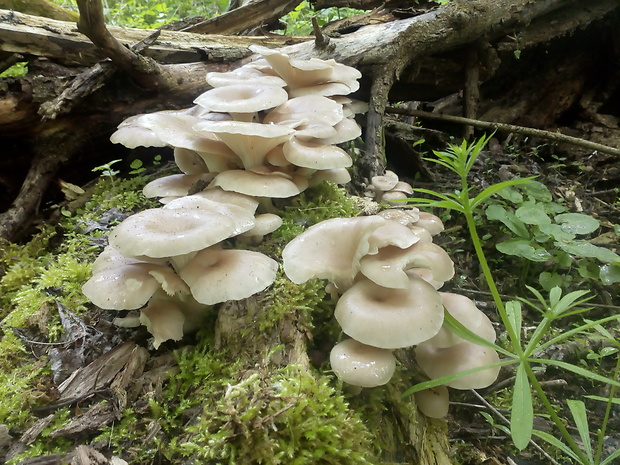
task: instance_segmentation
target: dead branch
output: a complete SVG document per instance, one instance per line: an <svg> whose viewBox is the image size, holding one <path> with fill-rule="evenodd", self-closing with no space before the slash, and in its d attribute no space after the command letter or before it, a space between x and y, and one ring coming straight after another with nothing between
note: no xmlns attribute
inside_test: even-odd
<svg viewBox="0 0 620 465"><path fill-rule="evenodd" d="M620 156L620 149L559 133L509 124L485 121L450 115L434 113L420 110L416 110L394 107L389 107L385 109L387 113L398 114L448 122L490 130L538 137L556 142L562 142L613 155Z"/></svg>

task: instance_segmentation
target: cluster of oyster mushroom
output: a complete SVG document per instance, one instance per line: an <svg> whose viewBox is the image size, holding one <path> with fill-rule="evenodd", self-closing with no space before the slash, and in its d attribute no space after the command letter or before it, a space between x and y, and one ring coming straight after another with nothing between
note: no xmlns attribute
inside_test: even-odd
<svg viewBox="0 0 620 465"><path fill-rule="evenodd" d="M263 290L274 282L278 266L277 262L261 253L224 247L227 240L256 242L279 227L283 221L273 213L272 199L291 197L326 179L342 184L351 180L346 169L353 161L345 151L334 145L357 138L362 132L354 119L355 114L366 110L364 105L345 96L358 89L359 71L331 60L295 60L280 52L261 47L251 47L263 57L228 73L209 73L206 80L213 88L196 98L194 107L178 111L165 111L131 117L122 123L110 139L129 147L173 147L175 160L181 172L152 182L143 188L146 197L159 197L164 207L145 210L129 217L112 231L109 244L94 263L92 277L83 287L84 294L94 303L104 309L137 311L131 316L115 320L118 325L132 326L145 325L153 335L156 348L167 339L177 340L196 327L210 306L225 301L243 299Z"/></svg>
<svg viewBox="0 0 620 465"><path fill-rule="evenodd" d="M290 242L283 251L285 274L296 284L315 278L328 279L328 289L336 300L335 317L344 332L349 338L337 344L330 353L330 363L335 374L345 382L358 387L373 387L386 384L394 374L396 365L392 350L414 346L418 365L432 380L499 361L497 353L462 339L443 326L444 308L465 326L489 341L495 341L495 332L489 319L465 296L437 291L454 275L454 264L444 249L432 242L432 237L444 229L438 217L417 210L387 209L374 216L328 220L311 227ZM448 409L447 389L443 386L437 389L420 393L418 405L425 414L434 417L446 416ZM473 375L464 376L446 385L456 389L482 388L488 386L497 378L499 368L487 368Z"/></svg>

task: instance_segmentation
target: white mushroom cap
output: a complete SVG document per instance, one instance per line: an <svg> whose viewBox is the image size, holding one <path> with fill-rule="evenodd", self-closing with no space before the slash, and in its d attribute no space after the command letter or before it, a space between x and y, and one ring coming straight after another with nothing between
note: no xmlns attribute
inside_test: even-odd
<svg viewBox="0 0 620 465"><path fill-rule="evenodd" d="M267 153L278 145L288 140L295 130L286 126L236 121L216 121L218 122L205 121L197 124L193 127L198 131L212 132L217 135L224 143L230 147L241 160L245 169L249 169L259 165L263 165Z"/></svg>
<svg viewBox="0 0 620 465"><path fill-rule="evenodd" d="M352 165L352 159L344 150L339 147L306 141L301 141L295 137L293 137L283 145L283 153L286 159L295 166L310 168L319 170L341 168L345 168Z"/></svg>
<svg viewBox="0 0 620 465"><path fill-rule="evenodd" d="M334 346L330 353L330 361L331 367L334 372L340 379L349 384L362 387L374 387L384 385L390 380L394 373L396 365L395 358L390 350L369 346L361 343L353 339L347 339Z"/></svg>
<svg viewBox="0 0 620 465"><path fill-rule="evenodd" d="M409 268L429 268L432 272L433 278L438 281L447 281L454 276L454 264L446 252L440 247L433 243L419 241L405 249L392 246L382 247L377 254L364 256L360 262L360 270L364 275L378 284L385 287L404 289L408 286L409 278L405 271Z"/></svg>
<svg viewBox="0 0 620 465"><path fill-rule="evenodd" d="M440 385L435 387L419 391L414 394L416 405L421 412L428 417L433 418L443 418L448 414L449 408L449 393L448 388L444 385Z"/></svg>
<svg viewBox="0 0 620 465"><path fill-rule="evenodd" d="M446 310L457 320L471 331L491 342L495 342L496 334L491 321L483 312L478 309L473 301L467 297L462 295L453 293L441 292L442 302ZM443 326L436 335L424 343L439 348L446 348L464 342L464 340Z"/></svg>
<svg viewBox="0 0 620 465"><path fill-rule="evenodd" d="M370 247L369 254L376 254L382 248L388 246L394 246L403 249L407 248L419 241L421 239L407 227L397 222L393 221L387 220L385 224L373 232L369 239Z"/></svg>
<svg viewBox="0 0 620 465"><path fill-rule="evenodd" d="M215 175L214 173L208 173L204 174L196 174L192 175L180 174L175 174L156 179L146 184L143 190L144 196L148 198L159 197L179 197L187 195L189 191L197 182L201 181L206 182L211 180Z"/></svg>
<svg viewBox="0 0 620 465"><path fill-rule="evenodd" d="M163 111L131 117L127 119L119 125L119 130L111 136L111 142L120 143L130 148L138 146L168 146L193 150L199 152L210 153L233 157L235 156L226 145L216 137L208 133L200 133L193 130L193 126L203 120L191 113L191 109L178 111ZM125 137L129 134L126 130L132 128L140 128L145 135L147 130L157 139L161 141L158 145L153 137L146 137L144 144L135 135L130 138Z"/></svg>
<svg viewBox="0 0 620 465"><path fill-rule="evenodd" d="M407 209L408 210L391 208L382 211L377 214L389 220L396 221L406 226L408 226L418 221L419 219L419 211L417 208Z"/></svg>
<svg viewBox="0 0 620 465"><path fill-rule="evenodd" d="M407 199L407 194L403 192L395 191L391 190L382 194L380 200L386 202L391 205L399 205L403 202L400 201Z"/></svg>
<svg viewBox="0 0 620 465"><path fill-rule="evenodd" d="M217 175L212 182L212 186L218 186L227 191L233 191L252 196L260 197L279 198L287 198L297 195L308 187L308 182L306 178L298 175L288 175L279 171L267 172L261 172L242 170L228 170Z"/></svg>
<svg viewBox="0 0 620 465"><path fill-rule="evenodd" d="M336 133L332 136L320 138L320 142L324 144L340 144L360 137L362 133L361 128L352 118L345 118L337 123L334 127Z"/></svg>
<svg viewBox="0 0 620 465"><path fill-rule="evenodd" d="M334 126L345 118L341 105L326 97L314 96L307 96L293 98L280 105L269 112L262 121L267 124L280 124L278 125L309 123L316 125Z"/></svg>
<svg viewBox="0 0 620 465"><path fill-rule="evenodd" d="M314 58L309 60L304 60L292 59L287 55L279 51L256 45L251 45L250 50L263 56L279 76L285 80L290 89L326 82L328 82L332 73L332 65L322 60Z"/></svg>
<svg viewBox="0 0 620 465"><path fill-rule="evenodd" d="M248 240L252 243L256 244L260 243L265 235L272 233L280 227L283 222L282 218L275 214L271 213L266 213L255 216L255 226L250 230L239 235L238 238L243 238Z"/></svg>
<svg viewBox="0 0 620 465"><path fill-rule="evenodd" d="M393 289L380 286L367 279L362 279L354 283L338 300L335 311L335 317L346 334L362 343L386 349L394 349L412 346L432 338L439 330L443 322L443 309L440 296L434 288L420 278L411 276L409 280L410 284L407 289Z"/></svg>
<svg viewBox="0 0 620 465"><path fill-rule="evenodd" d="M330 219L312 226L288 243L282 253L284 264L284 270L288 278L296 284L302 283L312 278L325 278L335 283L338 288L345 289L351 284L359 269L359 260L370 250L369 237L374 231L386 222L383 218L376 216Z"/></svg>
<svg viewBox="0 0 620 465"><path fill-rule="evenodd" d="M225 204L232 204L241 207L254 214L259 204L258 200L251 196L232 191L226 191L218 187L211 187L196 194L197 197L201 197L206 199Z"/></svg>
<svg viewBox="0 0 620 465"><path fill-rule="evenodd" d="M384 175L378 176L374 176L371 180L371 184L377 191L381 191L385 192L391 190L398 183L399 179L397 175L392 171L386 170Z"/></svg>
<svg viewBox="0 0 620 465"><path fill-rule="evenodd" d="M239 234L250 229L254 224L253 214L246 209L233 205L227 205L193 195L173 200L162 208L145 210L128 217L111 232L109 239L110 244L127 256L170 257L184 254L211 246L225 239Z"/></svg>
<svg viewBox="0 0 620 465"><path fill-rule="evenodd" d="M261 253L244 250L212 248L208 248L201 251L179 271L179 275L189 286L194 297L198 302L206 304L214 304L230 300L237 300L246 298L267 288L275 279L278 267L278 263Z"/></svg>
<svg viewBox="0 0 620 465"><path fill-rule="evenodd" d="M207 83L213 87L219 87L240 84L246 84L249 82L259 85L265 85L282 87L286 86L286 82L282 79L276 76L272 76L265 74L258 69L247 66L243 66L234 70L226 72L211 72L207 73L206 78Z"/></svg>
<svg viewBox="0 0 620 465"><path fill-rule="evenodd" d="M421 343L415 349L415 354L418 365L430 378L435 379L491 364L499 363L499 357L496 351L466 341L447 348L437 348L429 344ZM482 370L447 383L446 385L455 389L481 389L489 386L496 380L501 367L494 367Z"/></svg>
<svg viewBox="0 0 620 465"><path fill-rule="evenodd" d="M440 218L430 213L421 211L419 213L419 220L414 225L428 230L433 236L438 234L444 230L444 225Z"/></svg>
<svg viewBox="0 0 620 465"><path fill-rule="evenodd" d="M82 287L83 293L96 305L102 308L114 310L133 310L141 307L160 289L171 295L178 293L188 293L189 289L170 267L162 264L149 263L122 256L119 251L109 245L93 264L93 275Z"/></svg>
<svg viewBox="0 0 620 465"><path fill-rule="evenodd" d="M218 112L226 112L232 115L235 120L242 121L251 121L256 112L273 108L287 101L289 96L286 91L280 87L269 85L262 85L251 82L247 82L249 83L229 85L222 87L217 87L207 91L193 101L200 106L208 110Z"/></svg>
<svg viewBox="0 0 620 465"><path fill-rule="evenodd" d="M337 184L345 184L351 181L351 177L350 174L346 168L335 168L337 169L319 170L314 173L310 175L309 182L309 186L315 186L319 184L324 181L328 181Z"/></svg>

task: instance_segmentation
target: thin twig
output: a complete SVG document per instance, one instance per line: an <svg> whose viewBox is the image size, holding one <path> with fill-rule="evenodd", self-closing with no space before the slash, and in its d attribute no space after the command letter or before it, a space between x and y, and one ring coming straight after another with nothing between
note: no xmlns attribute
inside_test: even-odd
<svg viewBox="0 0 620 465"><path fill-rule="evenodd" d="M390 113L449 122L473 126L479 128L538 137L558 142L563 142L593 150L613 155L620 156L620 149L566 135L561 133L502 123L483 121L456 116L435 113L419 110L391 107L386 107L385 112Z"/></svg>

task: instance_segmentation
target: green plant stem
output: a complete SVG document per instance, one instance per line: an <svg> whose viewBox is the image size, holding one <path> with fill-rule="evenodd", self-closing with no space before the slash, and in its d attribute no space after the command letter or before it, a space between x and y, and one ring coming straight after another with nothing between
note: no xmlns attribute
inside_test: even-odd
<svg viewBox="0 0 620 465"><path fill-rule="evenodd" d="M464 211L470 236L472 240L479 263L493 299L497 307L499 315L505 327L516 353L520 357L520 362L524 364L525 369L531 384L540 400L558 429L571 449L580 459L581 463L586 464L588 462L587 458L564 426L561 419L557 414L537 379L528 360L520 344L520 338L511 324L485 255L477 230L472 210L468 198L463 197L462 204ZM467 192L466 185L463 191Z"/></svg>
<svg viewBox="0 0 620 465"><path fill-rule="evenodd" d="M595 459L596 464L600 463L601 459L602 452L603 446L603 441L605 437L606 428L611 414L611 410L613 406L613 401L617 390L615 385L611 385L607 404L600 430L597 433L598 438ZM617 381L619 379L620 369L620 351L616 358L616 366L614 372L614 377Z"/></svg>
<svg viewBox="0 0 620 465"><path fill-rule="evenodd" d="M535 391L537 396L547 411L551 419L560 432L567 444L571 449L579 458L580 463L585 465L589 463L587 456L585 454L574 440L564 425L562 420L555 411L552 404L546 395L543 389L535 375L530 364L526 359L521 363L523 363L530 382Z"/></svg>

